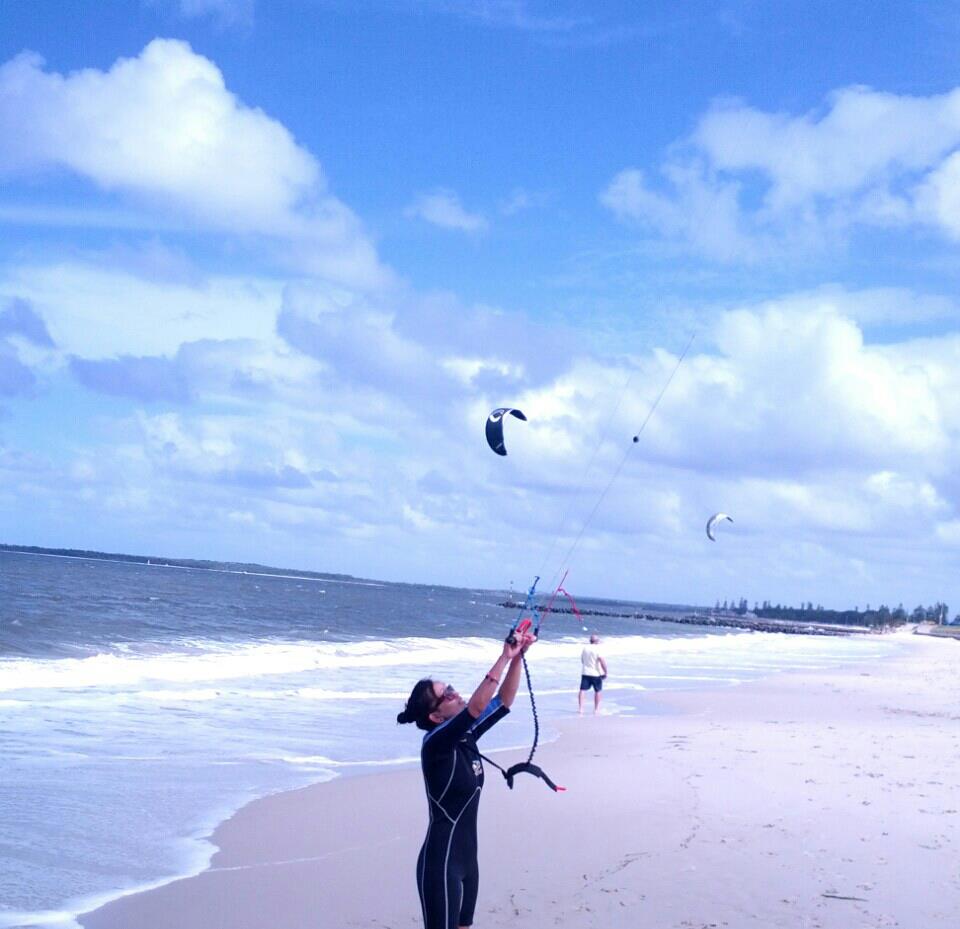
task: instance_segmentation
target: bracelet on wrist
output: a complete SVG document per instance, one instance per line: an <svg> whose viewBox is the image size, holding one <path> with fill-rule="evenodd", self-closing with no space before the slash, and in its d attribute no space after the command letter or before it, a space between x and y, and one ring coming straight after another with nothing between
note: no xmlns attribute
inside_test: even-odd
<svg viewBox="0 0 960 929"><path fill-rule="evenodd" d="M496 678L489 674L485 674L485 679L489 681L495 685L495 686L499 686L500 682L498 678Z"/></svg>

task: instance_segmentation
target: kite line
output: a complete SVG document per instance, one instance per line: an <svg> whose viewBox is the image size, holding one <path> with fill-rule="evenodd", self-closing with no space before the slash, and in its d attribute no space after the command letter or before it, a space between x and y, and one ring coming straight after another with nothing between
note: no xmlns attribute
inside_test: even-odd
<svg viewBox="0 0 960 929"><path fill-rule="evenodd" d="M536 575L518 615L507 636L507 642L516 643L516 635L530 630L538 637L542 622L550 612L558 594L564 595L570 602L574 613L583 626L583 617L574 599L563 586L569 572L569 565L585 533L620 474L633 447L639 443L640 438L668 390L692 346L697 332L693 332L627 448L582 524L576 536L558 566L553 578L563 573L542 610L536 603L536 591L541 575ZM556 792L566 789L556 785L538 766L532 763L539 742L539 723L534 692L526 656L521 655L529 694L534 724L534 734L527 760L506 769L481 755L503 773L508 785L512 789L514 775L525 772L541 778ZM503 439L503 419L508 413L526 422L526 417L521 411L510 408L497 408L488 419L486 429L487 442L498 455L507 455ZM620 393L612 412L584 471L584 480L605 440L609 426L616 414L632 379L632 373ZM568 516L565 511L545 559L545 565L551 557Z"/></svg>

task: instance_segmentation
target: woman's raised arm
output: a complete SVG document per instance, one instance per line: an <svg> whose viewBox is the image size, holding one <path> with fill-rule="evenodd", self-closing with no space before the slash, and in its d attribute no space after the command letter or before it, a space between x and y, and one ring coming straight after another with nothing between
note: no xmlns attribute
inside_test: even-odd
<svg viewBox="0 0 960 929"><path fill-rule="evenodd" d="M473 718L479 718L497 692L504 669L518 658L524 649L525 636L521 636L514 645L506 641L500 656L474 692L468 703L467 709Z"/></svg>

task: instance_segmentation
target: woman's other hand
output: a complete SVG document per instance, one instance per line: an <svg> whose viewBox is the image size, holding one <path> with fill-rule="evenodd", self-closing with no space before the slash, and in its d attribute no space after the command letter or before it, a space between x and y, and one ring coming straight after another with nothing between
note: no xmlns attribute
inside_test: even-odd
<svg viewBox="0 0 960 929"><path fill-rule="evenodd" d="M515 632L512 637L514 641L512 644L509 640L505 641L502 654L505 659L512 660L526 652L529 647L538 639L532 632Z"/></svg>

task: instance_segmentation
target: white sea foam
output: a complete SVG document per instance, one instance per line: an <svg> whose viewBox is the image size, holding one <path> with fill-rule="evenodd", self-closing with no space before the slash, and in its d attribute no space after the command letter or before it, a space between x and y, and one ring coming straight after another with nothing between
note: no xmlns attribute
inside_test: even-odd
<svg viewBox="0 0 960 929"><path fill-rule="evenodd" d="M53 689L64 690L91 688L135 688L144 683L202 684L316 671L409 668L424 672L443 664L487 661L498 646L498 640L477 637L451 638L408 637L396 639L372 639L342 643L302 641L259 641L233 645L196 639L182 640L171 650L156 655L122 648L84 658L29 659L15 658L0 659L0 692ZM774 666L816 668L836 658L836 639L829 644L801 636L781 636L739 631L728 635L690 636L672 639L632 636L612 637L603 641L602 648L608 661L645 658L666 661L675 669L712 668L765 671ZM539 642L531 658L539 663L578 662L582 639L566 638ZM883 652L879 649L863 649L863 659Z"/></svg>
<svg viewBox="0 0 960 929"><path fill-rule="evenodd" d="M290 764L300 766L317 766L323 768L368 767L391 766L415 763L419 761L419 756L412 756L400 757L383 760L337 761L321 755L299 756L284 756L268 757L262 760L278 760Z"/></svg>
<svg viewBox="0 0 960 929"><path fill-rule="evenodd" d="M35 927L45 929L82 929L75 917L82 911L79 910L75 913L60 909L54 910L43 910L31 912L23 911L8 911L0 912L0 929L6 929L11 926L15 929L24 929L24 927Z"/></svg>
<svg viewBox="0 0 960 929"><path fill-rule="evenodd" d="M641 675L628 675L629 679L636 680L645 680L658 681L662 680L677 681L691 681L725 683L740 683L740 678L724 677L713 675L664 674L643 674Z"/></svg>
<svg viewBox="0 0 960 929"><path fill-rule="evenodd" d="M155 700L159 702L190 702L215 700L224 695L221 691L213 689L196 689L192 690L155 690L141 691L136 695L142 699Z"/></svg>
<svg viewBox="0 0 960 929"><path fill-rule="evenodd" d="M0 693L24 690L129 687L149 681L176 683L197 683L261 677L327 669L371 668L410 665L426 666L444 661L469 659L472 654L490 654L490 640L469 639L443 639L370 640L346 643L312 642L256 642L233 645L197 640L186 640L179 644L182 650L154 654L127 652L102 653L84 658L30 659L0 659Z"/></svg>
<svg viewBox="0 0 960 929"><path fill-rule="evenodd" d="M305 699L318 700L333 700L340 701L349 700L356 701L379 700L406 700L410 692L392 691L375 692L369 691L334 690L319 688L301 688L296 691L297 696Z"/></svg>

